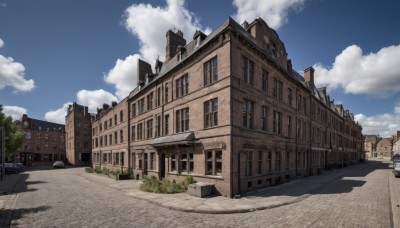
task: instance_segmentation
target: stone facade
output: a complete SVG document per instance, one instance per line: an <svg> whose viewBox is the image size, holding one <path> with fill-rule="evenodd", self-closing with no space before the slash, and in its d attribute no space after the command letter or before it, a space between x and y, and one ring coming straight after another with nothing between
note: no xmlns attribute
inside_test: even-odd
<svg viewBox="0 0 400 228"><path fill-rule="evenodd" d="M15 125L22 131L25 136L25 139L21 147L18 151L17 161L27 166L37 165L51 163L58 160L64 160L66 155L65 140L65 125L29 118L25 113L21 118L21 119L15 122Z"/></svg>
<svg viewBox="0 0 400 228"><path fill-rule="evenodd" d="M129 139L126 149L129 161L126 165L135 178L141 178L144 174L181 182L190 175L198 181L215 185L214 193L232 197L260 188L285 182L295 178L316 174L325 168L340 167L360 161L364 158L362 142L361 126L355 122L352 114L341 105L336 105L326 93L326 88L315 88L313 71L311 67L304 71L304 78L293 70L284 45L279 38L276 32L261 19L239 25L229 17L220 27L207 36L197 30L192 41L186 42L179 30L175 35L171 30L167 32L167 54L165 62L156 61L154 73L142 60L138 65L138 85L125 100L117 104L126 108L128 122L117 126L127 132ZM107 148L104 144L92 150L93 161ZM94 125L107 121L108 115L104 108ZM93 126L93 141L104 133L97 126ZM95 165L105 166L104 162L96 160Z"/></svg>
<svg viewBox="0 0 400 228"><path fill-rule="evenodd" d="M66 127L66 161L71 164L76 166L83 165L90 165L91 156L92 144L91 146L92 138L91 123L93 115L88 112L88 107L74 103L68 106L67 115L65 119Z"/></svg>

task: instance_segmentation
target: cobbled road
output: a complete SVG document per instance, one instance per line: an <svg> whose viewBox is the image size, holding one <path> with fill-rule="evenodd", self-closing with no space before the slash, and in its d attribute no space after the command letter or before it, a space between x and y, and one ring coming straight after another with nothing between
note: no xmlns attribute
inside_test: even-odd
<svg viewBox="0 0 400 228"><path fill-rule="evenodd" d="M389 183L392 174L387 163L374 163L366 165L361 169L327 184L313 192L311 196L300 202L267 210L238 214L230 214L222 215L187 213L166 209L129 196L123 191L87 178L82 173L82 168L75 168L60 170L41 170L25 172L23 177L16 189L15 206L12 215L11 227L172 227L304 227L393 227ZM400 181L399 177L394 181Z"/></svg>

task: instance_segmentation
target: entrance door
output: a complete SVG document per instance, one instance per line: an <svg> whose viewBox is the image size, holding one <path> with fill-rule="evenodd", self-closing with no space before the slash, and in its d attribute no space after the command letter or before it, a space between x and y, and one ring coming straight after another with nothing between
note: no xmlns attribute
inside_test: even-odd
<svg viewBox="0 0 400 228"><path fill-rule="evenodd" d="M159 179L161 179L165 178L165 153L161 153L159 160Z"/></svg>

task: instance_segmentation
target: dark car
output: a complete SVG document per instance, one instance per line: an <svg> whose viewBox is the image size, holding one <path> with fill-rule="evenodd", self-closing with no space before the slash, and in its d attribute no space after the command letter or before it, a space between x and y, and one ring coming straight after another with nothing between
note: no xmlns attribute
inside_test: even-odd
<svg viewBox="0 0 400 228"><path fill-rule="evenodd" d="M4 163L4 167L5 173L13 173L17 174L21 172L20 168L14 164L12 163ZM0 168L1 170L2 166L0 163Z"/></svg>
<svg viewBox="0 0 400 228"><path fill-rule="evenodd" d="M61 161L55 161L53 164L53 168L65 168L65 166L63 162Z"/></svg>
<svg viewBox="0 0 400 228"><path fill-rule="evenodd" d="M23 164L21 163L14 163L20 170L20 172L24 172L25 170L25 168Z"/></svg>

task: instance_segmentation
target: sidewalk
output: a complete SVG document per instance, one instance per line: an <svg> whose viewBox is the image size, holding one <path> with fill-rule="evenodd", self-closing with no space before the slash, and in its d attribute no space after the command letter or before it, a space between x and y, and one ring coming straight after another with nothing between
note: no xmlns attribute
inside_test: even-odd
<svg viewBox="0 0 400 228"><path fill-rule="evenodd" d="M85 173L83 169L77 174L87 179L95 182L99 182L118 189L135 198L140 199L159 206L170 209L179 211L200 213L217 214L243 213L272 208L299 202L309 197L315 191L326 183L327 183L351 173L365 168L374 164L359 164L340 169L336 169L331 171L326 171L319 175L297 179L283 184L257 190L246 195L238 199L233 199L221 196L213 196L206 198L199 198L191 196L185 193L173 194L160 194L144 192L139 189L142 180L129 180L117 181L103 176L90 173Z"/></svg>

